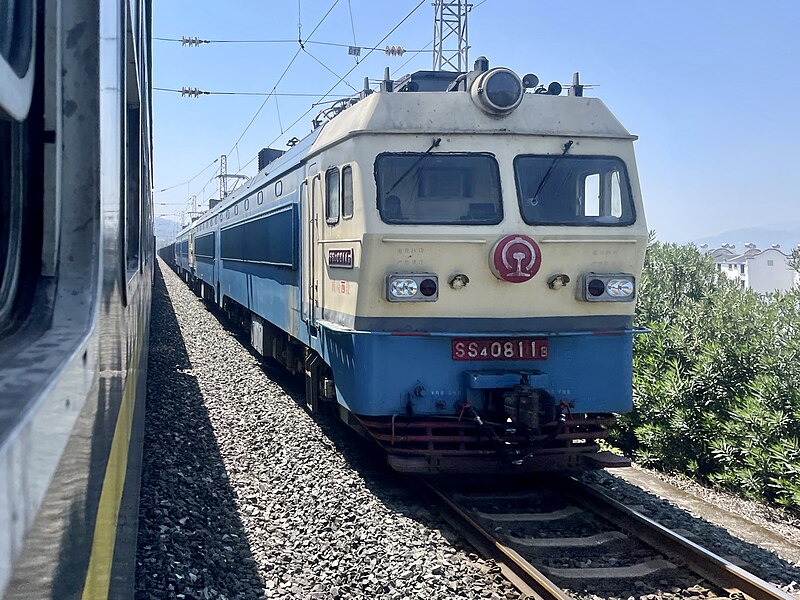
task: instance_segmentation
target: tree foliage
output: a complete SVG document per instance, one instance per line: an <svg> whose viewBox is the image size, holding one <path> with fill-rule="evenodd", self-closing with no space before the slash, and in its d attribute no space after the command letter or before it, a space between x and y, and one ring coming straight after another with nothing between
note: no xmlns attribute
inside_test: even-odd
<svg viewBox="0 0 800 600"><path fill-rule="evenodd" d="M651 331L636 338L634 353L634 412L620 418L615 441L643 465L680 473L760 501L769 501L800 512L800 304L800 290L763 296L736 286L693 246L650 242L640 285L636 324Z"/></svg>
<svg viewBox="0 0 800 600"><path fill-rule="evenodd" d="M789 258L788 263L791 269L795 271L798 274L800 274L800 244L795 248L794 248Z"/></svg>

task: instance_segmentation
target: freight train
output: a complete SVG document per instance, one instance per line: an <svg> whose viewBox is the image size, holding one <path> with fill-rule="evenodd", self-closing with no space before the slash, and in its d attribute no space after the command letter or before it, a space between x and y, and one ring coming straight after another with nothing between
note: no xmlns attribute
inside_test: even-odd
<svg viewBox="0 0 800 600"><path fill-rule="evenodd" d="M0 3L0 320L0 598L122 598L133 597L139 487L151 291L155 254L151 192L151 0L18 0Z"/></svg>
<svg viewBox="0 0 800 600"><path fill-rule="evenodd" d="M200 296L248 328L254 350L305 376L306 404L312 411L333 405L343 421L375 440L396 470L421 473L518 473L578 470L625 463L598 449L615 414L631 410L633 313L648 235L631 135L599 99L585 97L577 83L564 96L560 84L540 85L535 74L523 76L480 58L469 73L418 71L395 81L386 76L379 90L343 100L316 120L313 132L286 152L262 149L258 174L182 230L165 256Z"/></svg>

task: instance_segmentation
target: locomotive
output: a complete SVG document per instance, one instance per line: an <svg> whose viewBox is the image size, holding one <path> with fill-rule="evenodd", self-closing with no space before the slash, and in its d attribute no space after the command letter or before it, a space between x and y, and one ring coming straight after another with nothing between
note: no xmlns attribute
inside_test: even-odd
<svg viewBox="0 0 800 600"><path fill-rule="evenodd" d="M0 47L0 598L127 598L133 595L151 292L155 255L152 206L150 0L19 0L1 3Z"/></svg>
<svg viewBox="0 0 800 600"><path fill-rule="evenodd" d="M286 152L262 149L257 176L182 230L168 252L176 270L201 296L247 327L254 350L305 376L306 404L313 411L334 405L341 420L376 441L395 470L419 473L518 473L577 470L626 464L625 460L600 451L598 440L606 436L614 414L631 410L633 319L637 287L648 237L631 135L599 99L584 97L577 83L564 96L558 83L542 87L533 73L523 76L479 58L472 71L461 73L421 71L393 80L386 75L380 89L344 100L316 120L313 132Z"/></svg>

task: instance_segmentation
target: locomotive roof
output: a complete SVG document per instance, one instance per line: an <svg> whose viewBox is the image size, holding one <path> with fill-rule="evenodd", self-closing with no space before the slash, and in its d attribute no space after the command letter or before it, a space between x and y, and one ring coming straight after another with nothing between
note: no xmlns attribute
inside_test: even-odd
<svg viewBox="0 0 800 600"><path fill-rule="evenodd" d="M508 134L635 139L613 115L601 100L596 98L526 94L520 106L508 115L501 117L490 116L475 104L467 92L396 92L371 94L327 123L311 149L311 154L350 135L361 133L400 133L423 134L452 133L473 134Z"/></svg>
<svg viewBox="0 0 800 600"><path fill-rule="evenodd" d="M596 98L534 94L525 94L522 103L511 113L502 117L490 116L479 108L467 92L386 92L370 94L307 136L285 154L267 165L264 169L212 209L204 213L198 220L184 227L178 234L178 238L190 231L195 225L222 211L270 180L280 176L287 170L295 167L298 163L330 146L355 135L369 134L501 134L610 138L636 140L614 116L601 100Z"/></svg>

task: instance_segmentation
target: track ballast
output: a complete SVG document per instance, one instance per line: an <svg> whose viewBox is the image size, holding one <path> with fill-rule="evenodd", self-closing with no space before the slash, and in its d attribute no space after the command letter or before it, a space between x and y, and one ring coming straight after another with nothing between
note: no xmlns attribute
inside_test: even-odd
<svg viewBox="0 0 800 600"><path fill-rule="evenodd" d="M376 449L333 420L313 419L299 406L304 387L279 369L265 369L232 332L227 329L163 262L155 286L138 554L137 598L238 598L516 598L520 596L489 563L478 557L443 525L414 487L391 472Z"/></svg>

